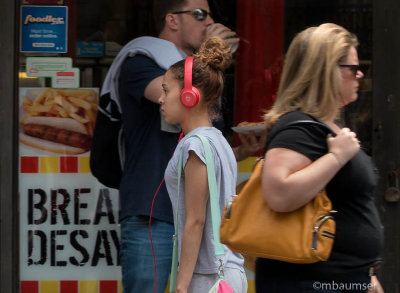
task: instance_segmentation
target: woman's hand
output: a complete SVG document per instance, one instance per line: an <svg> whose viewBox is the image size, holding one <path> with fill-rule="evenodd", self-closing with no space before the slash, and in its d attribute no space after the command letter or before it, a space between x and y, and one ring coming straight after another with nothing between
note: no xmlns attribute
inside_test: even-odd
<svg viewBox="0 0 400 293"><path fill-rule="evenodd" d="M372 276L371 279L371 287L368 291L368 293L384 293L384 291L379 281L376 276Z"/></svg>
<svg viewBox="0 0 400 293"><path fill-rule="evenodd" d="M343 165L347 163L353 156L357 154L360 149L360 143L357 137L355 132L353 132L348 128L342 128L335 137L329 134L327 141L329 151L337 156L338 161Z"/></svg>
<svg viewBox="0 0 400 293"><path fill-rule="evenodd" d="M282 147L283 148L273 148L267 151L265 157L262 181L263 192L266 200L272 209L279 212L287 212L294 211L308 202L319 192L324 188L335 175L340 168L333 168L333 162L332 155L325 155L314 161L302 154L293 150ZM360 145L355 133L350 131L348 128L338 129L336 137L329 135L327 139L329 152L332 152L341 167L355 155L360 150Z"/></svg>

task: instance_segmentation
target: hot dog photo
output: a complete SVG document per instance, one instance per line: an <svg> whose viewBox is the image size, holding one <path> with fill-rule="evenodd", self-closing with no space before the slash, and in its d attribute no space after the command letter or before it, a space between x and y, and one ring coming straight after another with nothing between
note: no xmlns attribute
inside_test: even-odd
<svg viewBox="0 0 400 293"><path fill-rule="evenodd" d="M43 88L22 88L20 95L20 123L19 141L34 152L48 151L49 152L67 155L76 155L85 153L90 149L96 117L98 105L98 93L97 89L65 89Z"/></svg>

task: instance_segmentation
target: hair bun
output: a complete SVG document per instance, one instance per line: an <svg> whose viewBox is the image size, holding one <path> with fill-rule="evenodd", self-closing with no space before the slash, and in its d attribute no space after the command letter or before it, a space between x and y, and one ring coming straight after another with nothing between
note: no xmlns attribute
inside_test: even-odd
<svg viewBox="0 0 400 293"><path fill-rule="evenodd" d="M223 71L230 66L232 59L232 53L230 48L221 38L217 37L211 37L204 42L201 46L197 54L193 55L199 60L197 60L201 65L205 66L209 66L215 70Z"/></svg>

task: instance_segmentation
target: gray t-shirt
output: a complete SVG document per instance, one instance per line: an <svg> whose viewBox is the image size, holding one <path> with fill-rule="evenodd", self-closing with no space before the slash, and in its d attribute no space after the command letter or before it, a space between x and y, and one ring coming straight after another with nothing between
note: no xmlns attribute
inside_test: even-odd
<svg viewBox="0 0 400 293"><path fill-rule="evenodd" d="M193 151L205 164L205 158L204 149L201 141L196 137L189 137L192 135L202 135L209 141L214 162L221 215L226 204L230 201L235 193L237 174L237 164L231 147L218 129L211 127L199 127L188 133L182 141L178 144L173 157L168 164L165 174L165 180L167 188L173 207L174 218L175 220L178 203L178 194L177 190L178 178L178 162L180 154L183 153L182 162L183 169L187 161L190 150ZM201 274L214 274L218 272L219 263L214 254L214 245L210 207L208 202L207 210L206 221L197 261L194 272ZM185 209L185 185L184 172L182 169L182 176L180 184L178 225L179 252L178 256L180 260L181 243L182 234L186 218ZM224 245L225 250L224 263L226 267L237 268L243 271L243 265L244 261L241 255L233 252Z"/></svg>

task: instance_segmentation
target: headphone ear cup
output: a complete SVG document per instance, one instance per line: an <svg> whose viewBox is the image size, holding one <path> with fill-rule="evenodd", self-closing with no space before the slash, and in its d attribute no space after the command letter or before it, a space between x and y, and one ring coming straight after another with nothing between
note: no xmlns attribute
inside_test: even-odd
<svg viewBox="0 0 400 293"><path fill-rule="evenodd" d="M200 100L200 95L201 97L199 90L195 87L192 86L191 89L187 89L187 88L182 89L180 97L181 103L186 107L190 108L194 107L199 104Z"/></svg>

